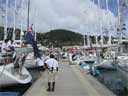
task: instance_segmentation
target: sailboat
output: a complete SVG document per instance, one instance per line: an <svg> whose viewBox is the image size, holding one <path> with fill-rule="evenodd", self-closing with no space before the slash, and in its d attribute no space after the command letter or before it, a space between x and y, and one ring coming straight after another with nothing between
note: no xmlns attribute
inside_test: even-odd
<svg viewBox="0 0 128 96"><path fill-rule="evenodd" d="M12 85L15 84L26 84L31 82L32 78L31 74L29 73L27 69L23 66L24 64L25 58L26 60L26 55L22 55L24 56L17 56L16 60L13 62L8 64L2 63L4 64L0 65L0 85L1 87L6 86ZM2 58L3 60L3 57Z"/></svg>
<svg viewBox="0 0 128 96"><path fill-rule="evenodd" d="M117 70L122 78L125 78L123 79L125 86L126 84L127 89L128 87L128 74L127 76L128 72L128 54L123 52L123 50L122 50L124 46L122 46L123 42L122 37L122 32L121 28L122 30L122 25L124 25L124 20L126 16L126 13L125 15L128 5L128 4L127 0L123 0L123 2L121 8L120 7L119 0L117 0L118 8L118 12L119 16L118 14L119 18L119 30L117 31L119 31L121 36L120 37L118 41L119 46L117 47L121 50L118 50L115 60L115 61L114 65Z"/></svg>
<svg viewBox="0 0 128 96"><path fill-rule="evenodd" d="M27 55L29 51L31 51L30 47L29 49L27 48L16 48L16 57L14 61L12 62L6 62L8 58L9 57L2 57L2 52L0 55L0 62L1 60L0 69L0 87L7 86L15 84L26 84L31 82L32 78L32 77L28 70L24 67L24 63ZM7 13L8 9L8 0L6 0L6 11L5 9L6 13L5 11L6 15L5 13L6 19L6 27L3 29L5 30L4 39L7 38L7 26L8 24L7 19L8 13L7 15L8 11ZM15 1L15 7L16 5L16 0ZM15 22L15 17L14 19L14 24ZM13 13L17 14L15 12ZM14 12L15 10L16 10L15 8ZM15 36L14 34L13 36ZM14 37L13 38L14 40Z"/></svg>

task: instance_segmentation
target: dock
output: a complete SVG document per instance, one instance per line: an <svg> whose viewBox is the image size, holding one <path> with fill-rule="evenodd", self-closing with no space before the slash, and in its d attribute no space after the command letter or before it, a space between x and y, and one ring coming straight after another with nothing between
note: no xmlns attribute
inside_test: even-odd
<svg viewBox="0 0 128 96"><path fill-rule="evenodd" d="M113 93L103 85L96 79L92 76L88 74L86 74L82 71L78 65L69 65L68 61L61 61L59 65L60 65L59 71L56 82L55 91L53 92L48 92L46 91L47 87L47 72L43 72L40 77L28 90L23 96L117 96Z"/></svg>

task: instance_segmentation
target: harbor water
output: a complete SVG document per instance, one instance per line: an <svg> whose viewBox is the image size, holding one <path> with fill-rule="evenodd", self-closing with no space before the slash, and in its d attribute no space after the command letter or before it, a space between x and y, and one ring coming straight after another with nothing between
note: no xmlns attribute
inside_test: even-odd
<svg viewBox="0 0 128 96"><path fill-rule="evenodd" d="M122 81L124 81L121 77L121 76L118 72L117 70L103 69L97 69L100 71L100 75L99 76L95 76L99 81L100 82L106 86L107 88L113 92L118 96L128 96L128 91L126 87L126 84Z"/></svg>

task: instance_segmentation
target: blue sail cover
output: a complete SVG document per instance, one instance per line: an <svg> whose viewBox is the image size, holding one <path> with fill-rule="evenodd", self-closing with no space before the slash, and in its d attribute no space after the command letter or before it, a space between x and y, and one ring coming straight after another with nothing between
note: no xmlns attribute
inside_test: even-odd
<svg viewBox="0 0 128 96"><path fill-rule="evenodd" d="M0 92L0 96L18 96L18 93L16 92Z"/></svg>

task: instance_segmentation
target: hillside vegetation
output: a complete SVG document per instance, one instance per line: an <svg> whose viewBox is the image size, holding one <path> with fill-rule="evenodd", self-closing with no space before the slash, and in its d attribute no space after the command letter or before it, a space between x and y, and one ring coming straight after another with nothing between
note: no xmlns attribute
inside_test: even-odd
<svg viewBox="0 0 128 96"><path fill-rule="evenodd" d="M50 47L52 46L56 47L69 46L78 45L82 45L83 41L83 36L81 34L70 31L64 30L52 30L52 31L45 33L39 33L37 34L37 38L38 42L39 42L43 45Z"/></svg>

